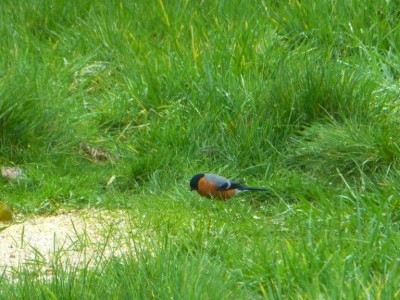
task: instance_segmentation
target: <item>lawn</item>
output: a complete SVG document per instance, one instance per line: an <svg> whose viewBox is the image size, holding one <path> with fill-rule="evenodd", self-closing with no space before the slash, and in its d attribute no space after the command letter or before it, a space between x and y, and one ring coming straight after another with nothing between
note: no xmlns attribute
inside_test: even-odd
<svg viewBox="0 0 400 300"><path fill-rule="evenodd" d="M86 209L125 211L131 218L136 231L147 233L138 247L129 253L98 262L95 266L68 266L55 261L51 278L45 278L23 267L16 270L17 282L0 273L0 299L395 299L400 297L399 245L400 241L399 101L400 89L400 3L386 0L320 1L231 0L167 1L35 0L19 1L3 0L0 9L0 166L19 167L25 175L15 180L0 179L0 200L7 202L18 215L28 219L35 216L54 216L63 211ZM250 185L267 187L269 191L246 193L225 202L203 198L188 189L190 177L199 172L216 173Z"/></svg>

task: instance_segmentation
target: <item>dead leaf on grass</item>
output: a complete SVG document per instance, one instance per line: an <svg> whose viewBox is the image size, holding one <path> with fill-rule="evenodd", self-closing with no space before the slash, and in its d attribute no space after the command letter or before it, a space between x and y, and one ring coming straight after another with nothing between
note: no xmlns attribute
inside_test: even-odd
<svg viewBox="0 0 400 300"><path fill-rule="evenodd" d="M84 157L89 160L96 163L98 162L102 162L110 160L118 160L118 156L114 156L111 152L107 150L103 147L100 147L96 148L91 146L87 143L86 142L82 142L80 146L84 153Z"/></svg>

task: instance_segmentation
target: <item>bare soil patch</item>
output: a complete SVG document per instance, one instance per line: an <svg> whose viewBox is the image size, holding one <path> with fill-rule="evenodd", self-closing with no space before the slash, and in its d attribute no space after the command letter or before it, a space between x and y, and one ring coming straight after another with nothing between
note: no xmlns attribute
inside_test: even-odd
<svg viewBox="0 0 400 300"><path fill-rule="evenodd" d="M24 268L32 269L42 276L51 276L53 267L55 263L67 266L91 266L106 259L134 253L140 239L138 231L134 228L133 219L127 212L120 210L114 211L86 209L49 216L37 216L23 222L11 225L0 231L0 274L4 272L9 276L13 275L13 270Z"/></svg>

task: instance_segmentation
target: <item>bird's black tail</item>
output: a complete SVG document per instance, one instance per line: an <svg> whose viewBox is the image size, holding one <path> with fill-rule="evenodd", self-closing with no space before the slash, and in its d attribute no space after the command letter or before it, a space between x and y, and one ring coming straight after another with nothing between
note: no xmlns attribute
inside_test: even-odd
<svg viewBox="0 0 400 300"><path fill-rule="evenodd" d="M244 191L268 191L268 189L266 188L248 187L250 186L241 186L237 189Z"/></svg>

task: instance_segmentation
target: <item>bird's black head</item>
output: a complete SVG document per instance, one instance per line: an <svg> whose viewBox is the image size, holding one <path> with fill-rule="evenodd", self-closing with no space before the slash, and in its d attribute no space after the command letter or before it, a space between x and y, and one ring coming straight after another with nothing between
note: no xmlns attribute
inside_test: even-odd
<svg viewBox="0 0 400 300"><path fill-rule="evenodd" d="M199 173L199 174L194 175L190 181L190 188L193 192L193 190L197 190L198 188L198 184L199 180L205 175L203 173Z"/></svg>

